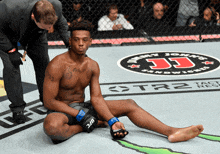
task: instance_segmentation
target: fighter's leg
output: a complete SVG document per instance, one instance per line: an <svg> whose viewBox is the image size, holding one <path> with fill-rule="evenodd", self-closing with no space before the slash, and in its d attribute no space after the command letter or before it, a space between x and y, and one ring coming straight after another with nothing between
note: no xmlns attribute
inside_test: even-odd
<svg viewBox="0 0 220 154"><path fill-rule="evenodd" d="M57 140L61 141L66 140L73 136L74 135L83 131L83 128L79 125L70 125L68 124L69 120L67 116L65 114L59 113L52 113L48 114L44 121L43 125L45 133L53 140Z"/></svg>
<svg viewBox="0 0 220 154"><path fill-rule="evenodd" d="M44 129L44 131L52 140L53 141L58 141L56 142L64 141L68 139L74 135L83 131L83 128L79 125L69 125L69 119L65 114L61 113L60 113L54 112L56 113L52 113L48 114L44 121L43 125ZM100 127L105 127L106 125L107 124L103 121L98 120L98 124L96 124Z"/></svg>
<svg viewBox="0 0 220 154"><path fill-rule="evenodd" d="M203 130L203 126L201 125L193 126L185 128L177 128L171 127L163 123L146 111L144 110L135 103L136 102L131 99L127 99L129 100L107 100L106 102L111 112L114 116L119 117L124 115L128 117L133 123L139 127L154 131L167 136L170 142L174 142L185 141L195 137L199 135Z"/></svg>

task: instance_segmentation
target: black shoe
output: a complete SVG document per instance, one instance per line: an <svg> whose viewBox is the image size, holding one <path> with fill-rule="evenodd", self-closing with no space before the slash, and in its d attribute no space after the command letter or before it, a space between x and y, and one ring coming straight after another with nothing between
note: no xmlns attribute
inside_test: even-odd
<svg viewBox="0 0 220 154"><path fill-rule="evenodd" d="M18 124L20 124L25 123L26 119L25 114L24 116L24 111L21 111L17 112L13 112L13 120Z"/></svg>

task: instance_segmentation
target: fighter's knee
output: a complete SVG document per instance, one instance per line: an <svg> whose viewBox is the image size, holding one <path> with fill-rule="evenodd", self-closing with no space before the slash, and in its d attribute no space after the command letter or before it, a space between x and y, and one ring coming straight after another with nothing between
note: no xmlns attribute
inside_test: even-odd
<svg viewBox="0 0 220 154"><path fill-rule="evenodd" d="M132 99L127 99L128 104L129 104L133 106L138 106L136 102Z"/></svg>
<svg viewBox="0 0 220 154"><path fill-rule="evenodd" d="M59 125L55 122L50 121L47 119L45 119L44 122L43 126L44 128L44 132L49 136L54 136L58 135L60 131L59 130Z"/></svg>

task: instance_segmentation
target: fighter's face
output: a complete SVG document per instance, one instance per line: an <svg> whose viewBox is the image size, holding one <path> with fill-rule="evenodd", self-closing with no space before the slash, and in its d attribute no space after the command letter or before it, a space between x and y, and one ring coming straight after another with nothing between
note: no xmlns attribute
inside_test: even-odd
<svg viewBox="0 0 220 154"><path fill-rule="evenodd" d="M92 38L90 36L90 32L85 30L76 30L72 32L72 35L69 41L70 47L71 45L71 50L73 50L76 54L81 55L85 54L88 48L92 43Z"/></svg>

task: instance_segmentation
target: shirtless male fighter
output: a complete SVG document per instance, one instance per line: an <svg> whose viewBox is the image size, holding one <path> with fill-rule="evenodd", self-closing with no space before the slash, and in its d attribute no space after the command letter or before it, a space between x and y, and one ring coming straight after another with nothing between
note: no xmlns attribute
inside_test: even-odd
<svg viewBox="0 0 220 154"><path fill-rule="evenodd" d="M128 133L123 124L116 117L127 116L136 126L157 132L166 136L170 142L175 142L186 141L199 135L203 130L203 126L201 125L192 126L184 128L176 128L168 126L160 121L136 104L134 100L130 99L124 100L104 100L101 91L99 81L100 70L97 62L86 56L86 52L92 42L90 31L91 24L87 21L84 20L70 25L71 36L69 40L70 47L68 51L57 56L50 62L46 70L43 91L44 106L48 109L48 114L44 121L44 132L50 137L54 143L67 140L74 135L83 131L90 132L98 126L108 122L111 134L113 138L124 138ZM84 90L89 85L90 89L90 103L84 103Z"/></svg>

